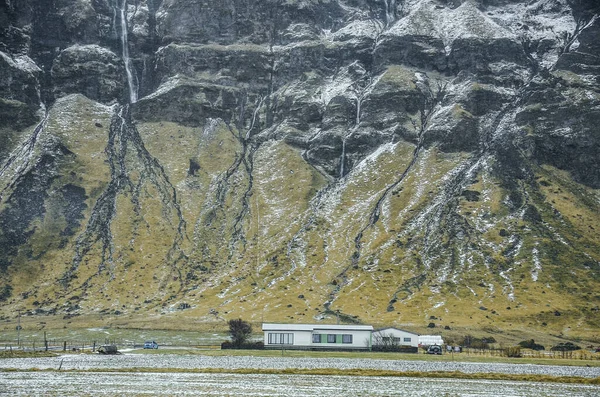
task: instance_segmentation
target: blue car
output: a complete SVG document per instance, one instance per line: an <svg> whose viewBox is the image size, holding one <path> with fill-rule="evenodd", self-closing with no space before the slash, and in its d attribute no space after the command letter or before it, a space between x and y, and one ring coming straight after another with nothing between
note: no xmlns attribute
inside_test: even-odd
<svg viewBox="0 0 600 397"><path fill-rule="evenodd" d="M144 343L144 349L158 349L158 344L154 341L148 341Z"/></svg>

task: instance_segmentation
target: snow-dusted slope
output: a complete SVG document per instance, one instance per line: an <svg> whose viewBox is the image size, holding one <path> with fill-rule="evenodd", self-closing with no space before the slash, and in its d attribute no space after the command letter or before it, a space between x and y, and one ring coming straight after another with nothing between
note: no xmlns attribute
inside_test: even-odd
<svg viewBox="0 0 600 397"><path fill-rule="evenodd" d="M585 334L598 325L597 295L600 249L599 219L600 27L597 3L584 0L226 0L56 1L51 7L40 1L5 2L0 12L0 229L0 298L7 313L22 308L42 314L126 316L152 312L165 316L194 316L206 321L237 316L274 321L320 321L338 313L346 321L412 323L416 328L434 320L440 325L509 328L527 318L527 327Z"/></svg>

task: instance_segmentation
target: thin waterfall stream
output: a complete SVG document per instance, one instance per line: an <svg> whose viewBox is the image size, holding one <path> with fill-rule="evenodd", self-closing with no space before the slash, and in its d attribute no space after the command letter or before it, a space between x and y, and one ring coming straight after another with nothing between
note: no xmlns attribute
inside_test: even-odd
<svg viewBox="0 0 600 397"><path fill-rule="evenodd" d="M342 153L341 160L340 173L340 177L343 177L344 175L344 170L345 156L346 142L347 136L344 136L342 142Z"/></svg>
<svg viewBox="0 0 600 397"><path fill-rule="evenodd" d="M121 5L116 7L115 12L118 10L120 18L120 27L121 25L120 37L122 49L122 56L125 67L127 78L129 93L129 103L136 103L138 98L137 85L137 80L132 67L132 62L129 53L127 18L127 0L122 0Z"/></svg>
<svg viewBox="0 0 600 397"><path fill-rule="evenodd" d="M344 177L345 169L346 142L347 138L354 133L360 123L361 106L364 98L364 94L363 96L356 96L356 109L355 124L351 131L343 136L342 141L342 152L340 164L340 178Z"/></svg>
<svg viewBox="0 0 600 397"><path fill-rule="evenodd" d="M389 26L395 21L396 17L396 0L384 0L385 6L386 27L387 26Z"/></svg>

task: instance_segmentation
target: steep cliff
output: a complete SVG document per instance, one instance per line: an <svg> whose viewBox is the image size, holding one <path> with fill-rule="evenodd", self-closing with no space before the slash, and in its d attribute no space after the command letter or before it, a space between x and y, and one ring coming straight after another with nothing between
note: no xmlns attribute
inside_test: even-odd
<svg viewBox="0 0 600 397"><path fill-rule="evenodd" d="M506 329L518 326L588 336L600 325L600 100L600 11L595 0L53 0L4 0L0 15L0 297L6 316L18 307L42 315L133 316L137 313L194 317L202 321L239 316L255 320L312 322L337 314L347 321L424 325L434 318L437 325Z"/></svg>

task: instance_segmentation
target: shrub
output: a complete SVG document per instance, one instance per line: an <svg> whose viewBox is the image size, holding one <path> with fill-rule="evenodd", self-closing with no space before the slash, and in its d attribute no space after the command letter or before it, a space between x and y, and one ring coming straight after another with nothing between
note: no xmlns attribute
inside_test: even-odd
<svg viewBox="0 0 600 397"><path fill-rule="evenodd" d="M579 350L582 348L581 347L570 342L566 342L564 343L560 343L557 345L552 347L550 351L572 351Z"/></svg>
<svg viewBox="0 0 600 397"><path fill-rule="evenodd" d="M521 348L517 346L518 347L509 347L505 349L504 350L504 355L507 357L515 358L519 358L522 357L521 350Z"/></svg>
<svg viewBox="0 0 600 397"><path fill-rule="evenodd" d="M496 342L495 338L491 337L483 338L477 338L471 335L466 335L463 340L462 346L479 349L489 349L489 343L494 343Z"/></svg>
<svg viewBox="0 0 600 397"><path fill-rule="evenodd" d="M431 322L430 322L427 327L430 328L435 328L435 323Z"/></svg>
<svg viewBox="0 0 600 397"><path fill-rule="evenodd" d="M263 350L264 348L264 344L262 341L256 342L250 342L244 343L240 345L235 345L231 342L230 341L226 341L221 344L221 349L225 350L226 349L235 349L256 350Z"/></svg>
<svg viewBox="0 0 600 397"><path fill-rule="evenodd" d="M391 352L412 353L418 353L418 347L409 346L405 345L373 345L371 350L377 352Z"/></svg>
<svg viewBox="0 0 600 397"><path fill-rule="evenodd" d="M12 286L8 284L3 285L5 286L0 287L0 301L5 301L9 299L11 297L12 293Z"/></svg>
<svg viewBox="0 0 600 397"><path fill-rule="evenodd" d="M533 339L529 339L531 340L527 340L519 342L518 344L521 348L525 348L534 350L538 351L545 350L545 349L544 345L536 344Z"/></svg>

